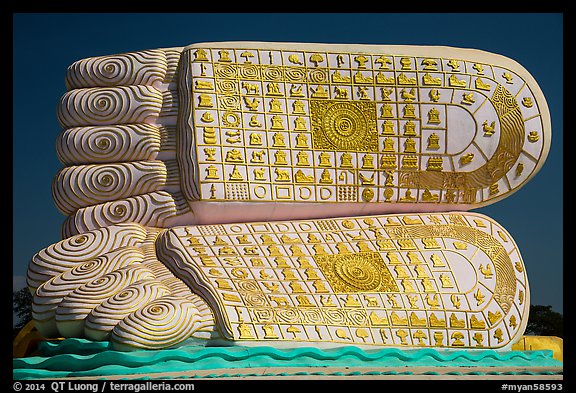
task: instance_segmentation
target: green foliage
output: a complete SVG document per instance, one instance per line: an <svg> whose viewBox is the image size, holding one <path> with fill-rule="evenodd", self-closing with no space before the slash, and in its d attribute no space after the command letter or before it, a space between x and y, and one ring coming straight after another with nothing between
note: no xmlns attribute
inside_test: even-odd
<svg viewBox="0 0 576 393"><path fill-rule="evenodd" d="M552 306L534 305L530 305L530 313L525 334L530 335L556 336L562 338L563 338L563 315L557 312L552 310Z"/></svg>
<svg viewBox="0 0 576 393"><path fill-rule="evenodd" d="M25 287L18 291L13 292L13 310L16 314L19 320L13 327L14 335L32 319L32 296L29 291L27 287Z"/></svg>

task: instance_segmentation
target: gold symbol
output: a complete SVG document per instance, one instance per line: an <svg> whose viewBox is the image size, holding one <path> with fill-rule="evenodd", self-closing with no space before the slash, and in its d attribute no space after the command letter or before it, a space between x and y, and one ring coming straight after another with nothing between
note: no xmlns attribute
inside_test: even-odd
<svg viewBox="0 0 576 393"><path fill-rule="evenodd" d="M244 323L242 323L238 325L238 330L240 334L239 340L240 339L254 339L256 338L252 335L252 331L248 325Z"/></svg>
<svg viewBox="0 0 576 393"><path fill-rule="evenodd" d="M440 112L435 108L431 108L427 115L428 117L428 123L431 124L440 124L441 122L440 117L439 119Z"/></svg>
<svg viewBox="0 0 576 393"><path fill-rule="evenodd" d="M279 150L275 152L275 160L274 164L277 165L288 165L287 161L286 160L286 152L281 150Z"/></svg>
<svg viewBox="0 0 576 393"><path fill-rule="evenodd" d="M342 54L339 54L337 57L337 67L339 68L343 65L345 64L344 58Z"/></svg>
<svg viewBox="0 0 576 393"><path fill-rule="evenodd" d="M252 111L256 111L260 102L261 101L256 98L253 98L251 101L248 97L244 96L243 96L245 103L248 109Z"/></svg>
<svg viewBox="0 0 576 393"><path fill-rule="evenodd" d="M388 104L384 104L381 108L381 113L380 118L390 118L394 117L392 109L392 106Z"/></svg>
<svg viewBox="0 0 576 393"><path fill-rule="evenodd" d="M452 294L450 299L452 303L453 307L457 308L455 309L460 309L460 301L459 297L455 294Z"/></svg>
<svg viewBox="0 0 576 393"><path fill-rule="evenodd" d="M528 134L528 138L529 142L534 143L538 141L539 139L539 135L537 131L530 131Z"/></svg>
<svg viewBox="0 0 576 393"><path fill-rule="evenodd" d="M242 181L244 180L236 165L234 165L233 169L229 176L229 180L234 181Z"/></svg>
<svg viewBox="0 0 576 393"><path fill-rule="evenodd" d="M311 95L312 98L328 98L328 93L321 84L315 90L311 88L310 88L312 92Z"/></svg>
<svg viewBox="0 0 576 393"><path fill-rule="evenodd" d="M477 71L478 74L481 75L483 74L484 69L482 65L478 63L475 63L472 68Z"/></svg>
<svg viewBox="0 0 576 393"><path fill-rule="evenodd" d="M245 51L240 54L240 57L244 58L245 62L245 64L251 64L251 63L250 59L254 57L254 56L255 55L248 51Z"/></svg>
<svg viewBox="0 0 576 393"><path fill-rule="evenodd" d="M454 286L451 281L449 276L445 274L441 274L440 277L440 278L442 285L443 288L454 288Z"/></svg>
<svg viewBox="0 0 576 393"><path fill-rule="evenodd" d="M446 320L444 319L439 319L436 314L432 313L431 314L429 318L430 327L437 328L447 327L446 326Z"/></svg>
<svg viewBox="0 0 576 393"><path fill-rule="evenodd" d="M466 154L461 156L459 160L461 166L463 166L473 161L474 155L473 153L468 153Z"/></svg>
<svg viewBox="0 0 576 393"><path fill-rule="evenodd" d="M283 95L277 82L272 82L267 84L267 95L276 96L281 96Z"/></svg>
<svg viewBox="0 0 576 393"><path fill-rule="evenodd" d="M534 104L531 97L524 97L522 101L523 106L528 107L526 108L531 108L533 105Z"/></svg>
<svg viewBox="0 0 576 393"><path fill-rule="evenodd" d="M426 345L425 344L422 340L428 338L426 334L421 330L417 330L412 336L413 338L418 340L418 341L417 345L422 346Z"/></svg>
<svg viewBox="0 0 576 393"><path fill-rule="evenodd" d="M297 334L302 332L302 331L295 326L291 325L285 330L288 332L293 334L293 338L295 339Z"/></svg>
<svg viewBox="0 0 576 393"><path fill-rule="evenodd" d="M297 155L297 161L296 165L299 166L310 166L310 164L308 158L308 153L304 152L305 151L300 151Z"/></svg>
<svg viewBox="0 0 576 393"><path fill-rule="evenodd" d="M408 104L403 107L403 118L416 118L415 112L415 108L412 104Z"/></svg>
<svg viewBox="0 0 576 393"><path fill-rule="evenodd" d="M491 87L488 83L483 82L480 78L477 78L475 81L475 87L480 90L490 91Z"/></svg>
<svg viewBox="0 0 576 393"><path fill-rule="evenodd" d="M489 279L493 277L492 269L491 268L489 264L488 265L487 263L485 268L482 264L479 267L479 271L483 274L485 279Z"/></svg>
<svg viewBox="0 0 576 393"><path fill-rule="evenodd" d="M211 96L208 94L200 94L198 97L199 101L198 106L200 108L211 108L213 107L212 96Z"/></svg>
<svg viewBox="0 0 576 393"><path fill-rule="evenodd" d="M296 85L292 84L290 89L289 92L291 97L305 97L302 91L302 85Z"/></svg>
<svg viewBox="0 0 576 393"><path fill-rule="evenodd" d="M303 102L301 101L294 101L293 106L293 114L306 114L305 110L305 106Z"/></svg>
<svg viewBox="0 0 576 393"><path fill-rule="evenodd" d="M417 83L416 77L413 77L411 78L407 76L403 73L401 73L397 78L397 83L400 85L416 85Z"/></svg>
<svg viewBox="0 0 576 393"><path fill-rule="evenodd" d="M211 113L209 112L204 112L202 116L201 117L201 121L206 123L210 123L214 121L214 118L213 118Z"/></svg>
<svg viewBox="0 0 576 393"><path fill-rule="evenodd" d="M284 141L284 135L280 133L275 133L272 138L273 138L273 146L271 147L281 147L285 148L286 146L285 142Z"/></svg>
<svg viewBox="0 0 576 393"><path fill-rule="evenodd" d="M429 93L430 100L433 102L438 102L440 97L440 94L438 90L436 89L431 89Z"/></svg>
<svg viewBox="0 0 576 393"><path fill-rule="evenodd" d="M400 91L400 95L402 99L406 102L412 102L416 97L415 93L415 89L413 87L408 93L404 88Z"/></svg>
<svg viewBox="0 0 576 393"><path fill-rule="evenodd" d="M478 306L484 302L485 296L480 290L480 288L478 288L478 289L474 295L474 299L475 298L477 302L477 306Z"/></svg>
<svg viewBox="0 0 576 393"><path fill-rule="evenodd" d="M429 158L427 162L427 166L426 170L431 171L442 171L443 165L443 161L442 157L437 156L433 156Z"/></svg>
<svg viewBox="0 0 576 393"><path fill-rule="evenodd" d="M297 117L294 121L295 126L294 130L297 131L307 131L306 122L302 117ZM304 134L299 134L302 135Z"/></svg>
<svg viewBox="0 0 576 393"><path fill-rule="evenodd" d="M449 320L450 322L450 327L453 328L465 328L466 322L464 319L458 319L456 315L453 313L452 313Z"/></svg>
<svg viewBox="0 0 576 393"><path fill-rule="evenodd" d="M381 92L382 100L385 101L391 101L390 95L392 94L394 90L392 89L381 88Z"/></svg>
<svg viewBox="0 0 576 393"><path fill-rule="evenodd" d="M501 343L503 340L503 332L499 327L495 332L493 336L493 337L497 339L498 343Z"/></svg>
<svg viewBox="0 0 576 393"><path fill-rule="evenodd" d="M521 263L520 262L516 262L515 265L516 270L521 273L524 270Z"/></svg>
<svg viewBox="0 0 576 393"><path fill-rule="evenodd" d="M383 55L377 59L375 60L375 64L380 64L380 69L389 69L388 65L393 63L392 62L388 57L387 57Z"/></svg>
<svg viewBox="0 0 576 393"><path fill-rule="evenodd" d="M442 83L442 81L440 77L434 77L432 76L428 73L427 73L423 75L422 80L423 85L428 86L432 85L433 86L440 86Z"/></svg>
<svg viewBox="0 0 576 393"><path fill-rule="evenodd" d="M388 321L386 317L380 317L373 311L372 311L369 316L369 319L371 323L371 325L376 326L386 326L388 325Z"/></svg>
<svg viewBox="0 0 576 393"><path fill-rule="evenodd" d="M500 311L495 311L497 312L493 313L490 311L488 311L488 318L492 327L496 322L502 318L502 315Z"/></svg>
<svg viewBox="0 0 576 393"><path fill-rule="evenodd" d="M516 318L514 315L512 315L509 320L509 326L515 329L517 325Z"/></svg>
<svg viewBox="0 0 576 393"><path fill-rule="evenodd" d="M522 176L521 175L524 169L524 167L523 163L518 163L518 164L516 168L515 173L516 177Z"/></svg>
<svg viewBox="0 0 576 393"><path fill-rule="evenodd" d="M439 143L440 137L435 133L433 133L428 137L427 142L427 149L432 150L436 150L440 148Z"/></svg>
<svg viewBox="0 0 576 393"><path fill-rule="evenodd" d="M299 65L303 65L303 63L300 59L297 54L292 54L288 56L288 60L293 64Z"/></svg>
<svg viewBox="0 0 576 393"><path fill-rule="evenodd" d="M273 115L271 119L272 124L271 126L271 130L284 130L283 121L283 120L280 116L276 115Z"/></svg>
<svg viewBox="0 0 576 393"><path fill-rule="evenodd" d="M282 107L280 101L277 100L279 99L273 98L269 103L269 108L270 106L269 113L283 113Z"/></svg>
<svg viewBox="0 0 576 393"><path fill-rule="evenodd" d="M511 84L513 84L512 79L513 81L513 77L510 73L506 72L502 74L502 76L506 81L506 83Z"/></svg>
<svg viewBox="0 0 576 393"><path fill-rule="evenodd" d="M362 193L361 195L364 202L370 202L374 197L374 191L370 188L365 188Z"/></svg>
<svg viewBox="0 0 576 393"><path fill-rule="evenodd" d="M332 74L331 78L333 83L350 83L351 79L349 76L345 76L340 74L338 70L337 70Z"/></svg>
<svg viewBox="0 0 576 393"><path fill-rule="evenodd" d="M474 97L473 99L474 93L472 92L468 94L464 93L463 94L463 98L461 102L461 104L471 105L475 103Z"/></svg>
<svg viewBox="0 0 576 393"><path fill-rule="evenodd" d="M451 334L451 339L454 340L451 345L451 346L458 347L463 346L465 345L463 341L461 340L465 338L464 334L458 331L456 331Z"/></svg>
<svg viewBox="0 0 576 393"><path fill-rule="evenodd" d="M436 293L434 293L433 297L430 297L430 294L428 293L425 298L427 304L433 309L435 309L439 307L439 301L438 294Z"/></svg>
<svg viewBox="0 0 576 393"><path fill-rule="evenodd" d="M358 63L358 68L366 68L365 63L369 60L366 56L362 55L360 55L354 57L354 61Z"/></svg>
<svg viewBox="0 0 576 393"><path fill-rule="evenodd" d="M215 166L211 165L205 169L207 173L205 180L212 179L219 179L219 177L217 174L217 169Z"/></svg>
<svg viewBox="0 0 576 393"><path fill-rule="evenodd" d="M226 162L237 163L241 163L244 161L242 157L241 153L238 149L234 148L234 149L227 151L227 153L225 159Z"/></svg>
<svg viewBox="0 0 576 393"><path fill-rule="evenodd" d="M235 295L233 294L223 293L222 296L225 301L236 302L241 302L241 299Z"/></svg>
<svg viewBox="0 0 576 393"><path fill-rule="evenodd" d="M376 151L378 143L376 127L375 104L372 102L350 102L330 101L326 102L316 101L311 101L312 127L314 131L313 138L313 145L315 148L328 149L335 149L349 151Z"/></svg>
<svg viewBox="0 0 576 393"><path fill-rule="evenodd" d="M492 121L492 122L489 126L488 121L489 120L485 120L482 124L484 133L484 136L492 136L495 132L495 121Z"/></svg>
<svg viewBox="0 0 576 393"><path fill-rule="evenodd" d="M317 53L310 55L309 61L313 63L315 67L318 67L318 63L320 63L324 61L324 59L322 55Z"/></svg>
<svg viewBox="0 0 576 393"><path fill-rule="evenodd" d="M475 346L481 347L483 346L482 343L484 339L484 336L479 332L476 332L472 338L476 341L477 345Z"/></svg>
<svg viewBox="0 0 576 393"><path fill-rule="evenodd" d="M207 54L205 50L201 48L199 49L197 49L194 53L195 58L194 61L209 61L207 57Z"/></svg>
<svg viewBox="0 0 576 393"><path fill-rule="evenodd" d="M212 82L209 81L195 80L195 88L199 90L211 90L214 88Z"/></svg>
<svg viewBox="0 0 576 393"><path fill-rule="evenodd" d="M490 196L495 195L499 193L499 187L497 183L493 183L489 188L489 194Z"/></svg>
<svg viewBox="0 0 576 393"><path fill-rule="evenodd" d="M454 87L466 87L466 80L459 80L453 73L449 79L449 86Z"/></svg>
<svg viewBox="0 0 576 393"><path fill-rule="evenodd" d="M215 157L214 156L216 153L216 149L214 148L204 148L204 152L206 156L205 160L208 161L215 161ZM206 144L206 139L205 142Z"/></svg>
<svg viewBox="0 0 576 393"><path fill-rule="evenodd" d="M246 94L250 94L255 95L259 94L259 85L257 84L250 83L243 81L242 84L242 88L245 89ZM247 102L246 98L245 97L245 102Z"/></svg>
<svg viewBox="0 0 576 393"><path fill-rule="evenodd" d="M348 97L348 90L345 90L347 89L336 86L335 87L335 95L336 93L335 99L347 99Z"/></svg>
<svg viewBox="0 0 576 393"><path fill-rule="evenodd" d="M466 250L468 246L467 243L456 241L452 244L454 244L455 249L460 250Z"/></svg>
<svg viewBox="0 0 576 393"><path fill-rule="evenodd" d="M346 331L342 329L336 329L336 336L341 339L349 340L350 339L347 335Z"/></svg>
<svg viewBox="0 0 576 393"><path fill-rule="evenodd" d="M424 70L437 70L437 64L436 60L429 58L427 58L422 60L421 65L424 65Z"/></svg>
<svg viewBox="0 0 576 393"><path fill-rule="evenodd" d="M210 145L216 144L217 140L216 139L216 132L214 127L204 127L203 132L203 139L205 144L212 144Z"/></svg>

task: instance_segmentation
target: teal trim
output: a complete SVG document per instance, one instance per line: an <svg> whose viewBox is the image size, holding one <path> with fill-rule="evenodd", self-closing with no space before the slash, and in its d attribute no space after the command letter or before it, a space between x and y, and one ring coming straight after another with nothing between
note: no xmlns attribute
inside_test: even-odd
<svg viewBox="0 0 576 393"><path fill-rule="evenodd" d="M185 372L192 370L210 370L267 367L291 368L296 367L316 367L320 369L324 367L397 367L403 372L411 372L405 368L413 366L432 367L562 367L562 363L554 359L551 350L531 351L512 351L500 352L492 350L437 350L430 348L403 350L391 348L367 350L352 346L327 349L308 347L281 349L266 346L254 347L235 346L231 347L207 347L190 345L171 349L152 351L143 350L131 352L112 351L107 343L99 343L78 339L69 339L59 342L43 342L39 348L40 356L13 359L13 379L26 379L74 377L94 377L125 374L134 375L143 374L144 378L158 373ZM346 373L324 374L321 370L291 374L288 370L279 374L269 373L273 375L383 375L377 371L371 370L365 373L357 370ZM208 376L216 378L224 375L215 373ZM470 370L469 375L476 375L478 371Z"/></svg>

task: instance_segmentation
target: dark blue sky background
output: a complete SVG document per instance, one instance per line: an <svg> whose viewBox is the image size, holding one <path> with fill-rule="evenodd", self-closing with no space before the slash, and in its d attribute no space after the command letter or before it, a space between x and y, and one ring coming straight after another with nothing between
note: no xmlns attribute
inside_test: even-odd
<svg viewBox="0 0 576 393"><path fill-rule="evenodd" d="M13 14L13 277L14 289L21 288L29 259L38 250L60 240L60 228L65 217L58 212L52 200L51 187L52 178L61 167L55 152L55 141L60 131L56 116L56 107L65 90L64 77L67 66L81 58L148 49L179 46L208 41L266 41L422 45L438 45L480 49L509 57L521 63L537 80L548 101L552 120L552 146L545 165L535 178L519 191L503 201L475 211L491 217L500 223L511 233L518 245L525 261L531 290L531 304L551 305L557 312L563 310L563 14L477 14L381 14L129 14L67 14Z"/></svg>

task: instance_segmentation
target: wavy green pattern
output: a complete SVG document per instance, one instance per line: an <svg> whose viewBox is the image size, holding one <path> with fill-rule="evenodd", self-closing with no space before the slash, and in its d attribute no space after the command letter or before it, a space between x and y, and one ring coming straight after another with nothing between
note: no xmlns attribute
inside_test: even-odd
<svg viewBox="0 0 576 393"><path fill-rule="evenodd" d="M552 358L552 351L517 351L499 352L492 350L437 350L429 348L409 350L391 349L365 350L353 346L325 349L307 347L284 349L263 346L259 347L218 347L184 346L179 348L156 351L145 351L123 352L109 350L107 343L98 343L77 339L69 339L58 343L42 343L39 349L41 356L13 359L13 379L26 379L74 377L93 377L111 375L138 374L151 375L159 373L180 372L195 370L209 370L266 367L318 367L320 371L305 373L311 375L366 375L412 374L408 367L412 366L427 367L562 367L562 363ZM380 371L337 373L322 373L321 367L399 367L398 372ZM215 378L233 375L215 372L206 376ZM302 375L285 371L281 373L271 373L271 375ZM470 369L470 376L478 372ZM237 376L250 376L250 374L238 374ZM521 372L530 374L529 370Z"/></svg>

